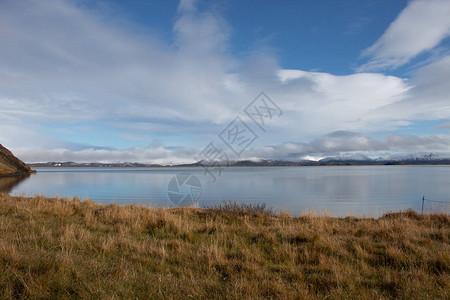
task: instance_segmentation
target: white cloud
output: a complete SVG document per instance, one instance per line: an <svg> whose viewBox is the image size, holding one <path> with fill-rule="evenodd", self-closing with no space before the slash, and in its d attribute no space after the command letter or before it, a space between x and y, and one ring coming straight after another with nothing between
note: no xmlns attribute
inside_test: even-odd
<svg viewBox="0 0 450 300"><path fill-rule="evenodd" d="M450 119L450 104L449 100L450 90L450 86L448 83L450 79L450 56L446 56L429 65L423 67L414 72L412 77L409 82L410 88L405 94L403 99L375 110L369 116L371 120L376 120L379 122L384 122L392 120L400 120L413 122L427 120L441 120Z"/></svg>
<svg viewBox="0 0 450 300"><path fill-rule="evenodd" d="M175 150L171 150L161 146L150 146L148 147L139 147L120 150L94 149L85 149L77 151L68 150L64 148L48 149L36 148L32 149L26 148L16 148L14 152L19 158L28 163L49 162L67 162L69 161L82 163L87 162L112 163L130 162L149 163L163 164L168 163L178 164L183 163L190 163L195 161L193 157L197 154L196 150L183 148Z"/></svg>
<svg viewBox="0 0 450 300"><path fill-rule="evenodd" d="M438 130L450 130L450 123L446 123L444 124L443 124L433 127L433 129Z"/></svg>
<svg viewBox="0 0 450 300"><path fill-rule="evenodd" d="M345 131L337 131L325 135L308 142L297 143L289 142L260 148L255 150L255 154L262 157L278 159L286 159L284 158L296 159L308 157L322 157L338 155L348 153L362 153L372 156L377 156L381 153L391 152L400 153L431 152L446 153L450 156L450 134L431 135L419 136L408 136L396 134L389 135L382 139L378 139L355 132Z"/></svg>
<svg viewBox="0 0 450 300"><path fill-rule="evenodd" d="M412 86L405 80L397 77L368 73L361 73L343 76L338 76L326 73L308 72L297 70L279 70L278 75L281 81L281 85L274 97L284 101L284 108L288 111L281 121L296 125L297 131L306 135L315 136L336 130L381 131L395 128L396 124L392 121L401 117L404 112L400 109L396 110L391 119L387 121L383 115L372 117L375 111L384 107L403 101Z"/></svg>
<svg viewBox="0 0 450 300"><path fill-rule="evenodd" d="M106 20L98 12L85 10L68 1L28 1L1 1L0 6L0 40L4 41L0 50L0 79L1 96L11 101L2 103L2 110L36 113L35 119L46 120L50 115L53 122L84 121L103 119L146 119L159 118L219 122L231 113L226 98L235 99L223 83L228 76L231 59L223 53L227 36L221 21L212 14L181 10L174 28L176 50L149 36L140 35Z"/></svg>
<svg viewBox="0 0 450 300"><path fill-rule="evenodd" d="M332 156L348 153L359 153L374 157L391 152L398 153L412 153L421 152L446 153L450 156L450 134L445 134L418 136L408 136L396 134L389 135L382 139L378 139L358 133L349 131L336 131L317 138L309 142L288 142L247 150L241 158L259 157L277 159L296 159L308 157L312 158ZM198 160L200 149L183 147L172 149L159 145L144 147L138 147L120 150L110 149L95 149L89 148L75 151L64 148L47 149L37 147L32 149L19 147L14 149L15 155L27 162L44 162L57 161L62 162L71 161L80 163L85 162L115 163L124 162L156 163L160 164L169 163L177 164L186 163L192 163ZM229 159L237 159L235 156Z"/></svg>
<svg viewBox="0 0 450 300"><path fill-rule="evenodd" d="M358 71L363 71L378 70L390 68L395 68L407 63L413 58L422 53L436 47L439 43L450 35L450 1L446 0L413 0L408 5L391 24L381 37L370 47L363 52L363 56L370 57L370 61L359 67Z"/></svg>
<svg viewBox="0 0 450 300"><path fill-rule="evenodd" d="M354 145L355 149L375 149L380 146L367 137L328 136L319 147L320 137L336 130L366 132L379 132L407 126L417 120L450 119L450 106L448 102L450 73L450 56L418 69L410 80L381 74L360 73L343 76L324 73L282 69L275 58L263 51L251 53L248 57L237 59L228 50L231 30L222 17L210 11L198 11L194 1L182 1L179 6L177 18L174 25L174 42L167 44L151 36L134 32L133 27L123 28L108 15L81 7L69 1L6 0L0 2L0 129L0 142L20 152L27 161L71 160L76 161L149 161L190 160L193 156L161 146L119 150L91 149L93 145L79 145L51 135L52 128L71 123L108 122L110 132L130 140L145 140L146 134L164 136L177 134L195 137L195 145L202 148L224 128L263 89L285 111L281 118L275 120L254 147L315 138L317 144L285 143L279 154L301 153L305 154L318 152L316 148L340 151L340 139ZM406 10L399 18L409 20L411 14ZM385 50L374 50L373 55L392 52ZM389 39L376 49L387 49ZM174 146L192 146L182 140ZM419 0L407 6L424 5ZM435 24L441 26L442 22L437 19ZM273 154L268 146L267 155ZM393 27L403 26L403 21ZM33 153L33 148L42 149ZM409 43L405 38L402 43Z"/></svg>
<svg viewBox="0 0 450 300"><path fill-rule="evenodd" d="M436 152L443 151L450 152L450 134L439 134L437 135L413 136L391 135L386 138L386 144L388 150L401 151L430 151L428 152L438 151Z"/></svg>

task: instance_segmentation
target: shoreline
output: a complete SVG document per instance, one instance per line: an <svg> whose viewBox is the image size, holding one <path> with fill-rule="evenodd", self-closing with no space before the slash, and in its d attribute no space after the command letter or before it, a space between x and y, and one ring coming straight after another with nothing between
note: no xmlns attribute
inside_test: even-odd
<svg viewBox="0 0 450 300"><path fill-rule="evenodd" d="M373 163L362 164L352 163L343 163L341 164L302 164L280 165L272 164L274 165L236 165L222 166L227 168L238 167L309 167L342 166L416 166L438 166L436 165L449 166L450 163L399 163L393 164L379 163L381 164ZM126 165L113 165L109 164L103 165L87 165L83 164L75 165L69 165L55 166L49 165L31 164L27 164L31 167L46 168L113 168L200 168L206 166L198 165L170 165L172 166L159 165L155 166L155 165L132 166Z"/></svg>

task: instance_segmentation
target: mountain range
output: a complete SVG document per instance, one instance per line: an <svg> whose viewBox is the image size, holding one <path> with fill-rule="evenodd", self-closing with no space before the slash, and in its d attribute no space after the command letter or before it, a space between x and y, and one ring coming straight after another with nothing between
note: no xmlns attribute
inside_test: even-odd
<svg viewBox="0 0 450 300"><path fill-rule="evenodd" d="M247 159L223 161L218 160L214 161L207 161L203 160L193 163L176 165L145 163L124 162L112 163L87 163L65 162L53 162L30 164L34 167L125 167L173 167L180 166L184 167L189 166L218 166L216 165L225 166L299 166L322 165L385 165L408 164L450 164L450 155L434 153L422 153L402 155L398 154L375 158L371 158L365 155L358 153L353 154L349 154L325 157L317 160L301 159L267 159L255 157Z"/></svg>
<svg viewBox="0 0 450 300"><path fill-rule="evenodd" d="M235 166L244 165L277 165L281 166L286 165L357 165L383 165L406 164L450 164L450 155L437 154L433 153L422 153L402 155L398 154L394 155L390 155L385 157L371 158L359 153L354 154L347 154L322 158L318 160L298 159L269 159L255 158L233 161L223 161L219 162L215 161L200 161L191 165L231 165Z"/></svg>

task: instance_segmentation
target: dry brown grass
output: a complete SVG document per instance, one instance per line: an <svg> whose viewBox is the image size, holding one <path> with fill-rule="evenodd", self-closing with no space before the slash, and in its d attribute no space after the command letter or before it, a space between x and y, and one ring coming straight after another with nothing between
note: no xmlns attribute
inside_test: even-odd
<svg viewBox="0 0 450 300"><path fill-rule="evenodd" d="M386 215L378 219L362 218L337 218L309 215L293 218L284 213L277 216L259 211L251 213L236 213L231 209L156 209L134 206L100 205L76 199L59 199L12 197L0 193L0 298L134 298L138 299L157 298L303 298L417 298L450 298L450 216L440 214L421 216L411 211Z"/></svg>

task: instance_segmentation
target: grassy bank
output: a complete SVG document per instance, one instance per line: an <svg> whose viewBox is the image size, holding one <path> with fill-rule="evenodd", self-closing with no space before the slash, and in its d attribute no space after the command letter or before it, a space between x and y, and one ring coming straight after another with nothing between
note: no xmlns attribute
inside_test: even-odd
<svg viewBox="0 0 450 300"><path fill-rule="evenodd" d="M133 206L98 205L91 202L68 199L24 198L0 194L0 297L11 298L29 297L36 298L150 298L268 298L322 298L328 296L332 298L450 298L450 217L446 215L419 215L413 212L388 214L378 219L336 218L307 215L298 218L267 213L260 209L225 207L218 209L156 209Z"/></svg>

